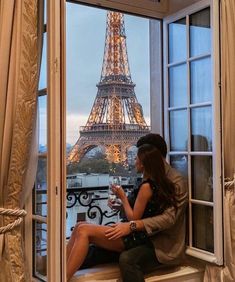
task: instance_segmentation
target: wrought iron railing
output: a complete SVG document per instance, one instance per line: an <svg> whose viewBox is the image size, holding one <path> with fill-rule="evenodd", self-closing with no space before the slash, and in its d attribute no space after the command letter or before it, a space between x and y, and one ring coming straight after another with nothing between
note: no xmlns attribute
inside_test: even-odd
<svg viewBox="0 0 235 282"><path fill-rule="evenodd" d="M66 215L67 219L66 226L66 238L69 239L72 230L77 221L85 220L94 223L103 225L107 225L119 221L119 212L115 211L108 207L107 203L108 201L108 194L109 188L108 186L90 187L71 187L71 186L67 190L67 208ZM34 258L35 264L34 275L42 281L45 281L46 269L47 245L47 232L46 223L35 222L34 227ZM47 212L47 189L35 189L34 205L36 214L46 218ZM133 189L133 185L121 185L127 193L128 192Z"/></svg>
<svg viewBox="0 0 235 282"><path fill-rule="evenodd" d="M73 211L73 213L77 213L77 221L84 220L98 224L103 225L108 225L115 222L119 220L119 212L113 210L107 205L108 199L108 186L101 186L97 187L75 188L67 188L67 219L69 219L68 210L76 207L76 210ZM133 188L133 185L123 185L124 190L127 192Z"/></svg>
<svg viewBox="0 0 235 282"><path fill-rule="evenodd" d="M116 222L120 219L118 211L113 210L107 205L108 201L108 194L109 186L100 186L98 187L71 187L67 188L67 207L66 216L67 220L66 227L66 237L69 238L72 230L75 224L79 221L89 221L87 222L103 225L108 225ZM46 216L47 212L47 199L46 195L47 191L46 189L36 190L36 213L42 216ZM131 185L122 185L125 191L130 191L133 187L132 183ZM36 237L40 236L40 228L37 228L36 233ZM36 242L41 242L40 238L36 238ZM36 250L40 249L39 243Z"/></svg>

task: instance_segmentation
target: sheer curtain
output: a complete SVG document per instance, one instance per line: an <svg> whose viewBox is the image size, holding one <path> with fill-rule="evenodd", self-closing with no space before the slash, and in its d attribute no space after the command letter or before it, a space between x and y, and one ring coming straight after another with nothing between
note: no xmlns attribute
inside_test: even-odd
<svg viewBox="0 0 235 282"><path fill-rule="evenodd" d="M39 15L39 6L40 0L0 0L0 75L1 79L0 84L0 210L20 209L23 205L27 194L26 190L32 185L32 180L27 173L29 163L34 165L34 172L36 165L32 158L32 148L35 125L37 102L37 93L41 48L41 34L39 26L41 22ZM12 229L7 232L1 231L0 238L0 281L29 281L28 272L26 268L23 245L22 228L22 224ZM18 219L14 216L0 214L0 227L4 227Z"/></svg>
<svg viewBox="0 0 235 282"><path fill-rule="evenodd" d="M224 199L224 215L225 255L224 268L207 266L205 274L204 281L219 281L230 282L235 281L235 216L234 218L235 210L235 186L234 182L235 166L235 132L234 128L235 114L235 49L235 0L221 0L221 51L222 59L221 57L222 77L222 106L223 128L224 166L225 170L224 172L225 176Z"/></svg>

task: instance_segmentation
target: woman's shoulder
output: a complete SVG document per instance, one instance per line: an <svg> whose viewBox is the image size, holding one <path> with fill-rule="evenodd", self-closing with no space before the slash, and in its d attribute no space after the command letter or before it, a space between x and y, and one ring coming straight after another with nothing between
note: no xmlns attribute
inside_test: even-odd
<svg viewBox="0 0 235 282"><path fill-rule="evenodd" d="M153 191L156 190L157 190L158 186L155 180L148 178L144 180L143 180L141 184L141 186L144 185L149 186Z"/></svg>

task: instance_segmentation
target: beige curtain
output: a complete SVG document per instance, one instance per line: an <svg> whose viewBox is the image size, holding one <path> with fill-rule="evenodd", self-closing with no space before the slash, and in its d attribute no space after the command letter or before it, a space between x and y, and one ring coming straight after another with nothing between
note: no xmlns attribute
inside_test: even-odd
<svg viewBox="0 0 235 282"><path fill-rule="evenodd" d="M0 208L9 209L18 209L23 207L27 193L25 187L32 187L32 181L27 173L29 164L36 163L32 159L32 149L36 115L37 101L37 92L39 72L40 56L40 43L38 13L38 0L0 0L0 110ZM29 281L28 272L26 268L23 245L22 230L22 226L19 226L10 231L0 235L0 281ZM15 221L16 217L0 215L0 227L5 226Z"/></svg>
<svg viewBox="0 0 235 282"><path fill-rule="evenodd" d="M219 281L230 282L235 281L235 200L235 186L234 182L235 164L235 128L234 124L235 118L235 15L235 0L221 0L221 44L222 90L222 106L223 128L223 138L225 178L224 197L224 218L225 256L224 267L207 266L204 278L205 282Z"/></svg>
<svg viewBox="0 0 235 282"><path fill-rule="evenodd" d="M235 281L235 217L234 219L235 211L235 187L234 183L235 165L235 132L234 128L235 114L235 43L235 0L221 0L221 23L222 31L221 29L222 38L221 36L222 44L222 90L223 112L223 136L224 148L225 180L225 200L224 204L225 244L225 267L223 273L223 277L225 282Z"/></svg>

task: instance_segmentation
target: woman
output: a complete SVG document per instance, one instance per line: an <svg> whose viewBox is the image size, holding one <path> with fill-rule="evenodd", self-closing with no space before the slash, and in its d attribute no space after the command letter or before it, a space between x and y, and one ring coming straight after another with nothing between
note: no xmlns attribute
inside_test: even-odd
<svg viewBox="0 0 235 282"><path fill-rule="evenodd" d="M132 196L129 200L121 187L113 187L114 193L121 199L126 218L127 221L136 220L162 213L167 208L171 206L176 207L175 191L173 183L166 177L163 159L157 148L151 145L143 145L138 150L135 166L136 166L136 171L143 174L143 180L137 190L133 192ZM69 280L75 272L82 264L87 254L89 246L91 243L103 248L113 251L119 252L147 242L148 238L145 232L134 232L127 236L113 240L109 240L106 235L107 230L111 227L83 223L85 224L80 224L75 227L67 246L67 279Z"/></svg>

